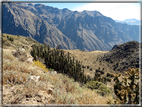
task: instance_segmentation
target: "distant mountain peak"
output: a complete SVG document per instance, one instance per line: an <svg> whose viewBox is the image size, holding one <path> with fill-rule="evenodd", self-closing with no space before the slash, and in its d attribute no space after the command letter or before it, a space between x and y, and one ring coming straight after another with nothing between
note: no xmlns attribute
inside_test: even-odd
<svg viewBox="0 0 142 107"><path fill-rule="evenodd" d="M62 12L64 12L71 11L67 8L63 8L62 10L61 8Z"/></svg>
<svg viewBox="0 0 142 107"><path fill-rule="evenodd" d="M116 22L125 23L129 25L140 25L140 20L133 18L131 19L126 19L122 21L116 20L115 19Z"/></svg>

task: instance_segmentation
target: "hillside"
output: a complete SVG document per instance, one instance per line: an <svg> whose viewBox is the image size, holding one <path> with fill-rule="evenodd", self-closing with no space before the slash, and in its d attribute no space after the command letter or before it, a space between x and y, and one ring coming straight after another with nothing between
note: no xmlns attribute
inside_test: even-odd
<svg viewBox="0 0 142 107"><path fill-rule="evenodd" d="M30 38L18 35L3 34L3 104L56 104L107 104L108 99L112 100L116 97L112 93L109 95L105 95L105 96L99 92L99 89L93 90L86 88L86 86L77 82L75 82L73 78L69 78L69 76L68 75L64 75L61 73L59 73L50 68L46 71L38 65L35 65L35 62L33 62L33 58L30 54L30 52L32 48L31 46L35 44L39 45L43 45L36 41L31 39ZM111 90L114 91L106 86L103 88L108 90L105 91ZM39 79L36 80L36 79L39 75ZM31 78L34 77L33 79Z"/></svg>
<svg viewBox="0 0 142 107"><path fill-rule="evenodd" d="M27 37L31 37L38 41L38 42L43 43L49 44L51 47L55 47L58 44L60 44L62 49L80 49L84 51L91 51L98 50L107 51L111 50L112 47L117 44L121 44L132 40L139 41L139 26L135 25L129 25L125 24L117 23L112 19L101 14L100 12L96 11L85 11L81 12L73 11L66 9L61 9L55 8L41 4L15 3L3 3L3 33L11 34L16 35L22 35Z"/></svg>
<svg viewBox="0 0 142 107"><path fill-rule="evenodd" d="M129 67L134 68L139 68L139 43L135 41L132 41L122 44L114 46L112 50L111 50L107 53L105 53L103 57L100 59L109 63L111 63L110 65L112 66L113 70L122 72L123 71L127 71Z"/></svg>
<svg viewBox="0 0 142 107"><path fill-rule="evenodd" d="M83 63L86 67L85 71L87 72L85 73L89 72L90 76L95 72L98 68L103 69L108 72L115 73L119 73L123 71L127 71L129 67L132 68L139 68L139 43L135 41L131 41L123 44L117 45L112 48L112 50L108 51L95 51L87 52L79 50L65 50L65 52L70 52L72 56L73 56L78 60L83 61ZM87 69L87 66L89 66L89 69ZM91 68L91 72L90 70Z"/></svg>
<svg viewBox="0 0 142 107"><path fill-rule="evenodd" d="M88 81L88 74L92 78L94 78L96 74L99 74L102 79L106 76L107 81L104 85L102 82L96 83L95 88L97 84L100 84L100 89L99 87L94 89L90 88L91 83L83 83L76 81L72 76L67 73L60 73L63 71L56 71L52 68L44 68L43 64L38 62L33 61L33 58L30 53L34 45L40 46L44 45L28 37L17 35L3 34L3 90L3 104L107 104L111 99L112 103L115 100L116 96L114 93L113 87L114 83L113 78L114 77L110 75L114 75L117 73L122 73L122 68L120 72L117 67L117 69L113 69L113 63L107 63L109 57L113 61L118 59L124 63L129 63L125 65L127 67L135 66L134 67L138 68L137 64L138 56L137 54L139 50L138 46L139 46L138 42L132 41L116 46L110 51L97 51L87 52L80 50L64 50L66 57L69 51L71 57L74 57L75 60L82 61L82 69L84 69L84 75L86 75ZM132 63L128 62L135 58L136 63ZM54 51L56 49L51 48L51 51ZM122 65L118 67L123 67ZM102 80L97 80L100 81Z"/></svg>

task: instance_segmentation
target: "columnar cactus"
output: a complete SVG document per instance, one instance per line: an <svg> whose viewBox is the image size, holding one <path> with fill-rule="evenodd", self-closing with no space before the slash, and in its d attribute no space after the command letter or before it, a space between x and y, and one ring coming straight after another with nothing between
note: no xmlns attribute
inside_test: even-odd
<svg viewBox="0 0 142 107"><path fill-rule="evenodd" d="M81 62L77 60L76 61L74 57L72 58L71 59L70 55L69 51L67 55L64 55L64 51L59 48L50 49L49 45L44 44L44 46L40 45L34 45L32 51L31 50L31 54L34 58L34 60L43 59L44 61L44 65L45 63L46 67L55 69L55 70L64 74L66 74L75 79L75 81L78 81L82 83L85 83L91 79L90 77L86 77L84 74L84 68L82 72L82 62Z"/></svg>

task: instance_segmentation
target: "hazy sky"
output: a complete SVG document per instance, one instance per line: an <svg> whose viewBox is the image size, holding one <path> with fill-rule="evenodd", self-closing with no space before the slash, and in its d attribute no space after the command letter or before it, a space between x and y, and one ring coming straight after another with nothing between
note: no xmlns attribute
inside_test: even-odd
<svg viewBox="0 0 142 107"><path fill-rule="evenodd" d="M56 7L60 9L67 8L73 11L75 11L75 10L80 12L84 10L95 11L95 10L98 11L104 15L108 17L110 17L115 20L122 20L134 18L140 20L140 3L43 3L49 6ZM12 1L25 1L25 2L29 0L11 0ZM54 0L56 1L64 1L64 0ZM72 1L77 1L75 0L69 0ZM88 0L91 1L96 1L94 0ZM139 1L137 0L131 0L134 1ZM39 0L36 1L40 2ZM34 0L35 3L36 0ZM85 0L83 1L88 1L86 0ZM118 1L123 1L121 0L120 0ZM132 1L130 0L129 0L127 1ZM43 0L41 0L43 1L45 0ZM55 1L53 0L51 0L53 1ZM80 0L76 0L78 1ZM98 0L100 1L102 0L100 0ZM126 1L128 0L124 0ZM33 0L30 0L31 1ZM49 0L46 0L47 1ZM65 0L66 1L68 0ZM106 0L103 0L104 1Z"/></svg>
<svg viewBox="0 0 142 107"><path fill-rule="evenodd" d="M71 10L75 11L75 10L80 12L84 10L94 11L95 10L99 11L101 13L106 16L110 17L115 20L122 20L134 18L140 20L140 4L138 3L48 3L45 5L47 5L59 8L60 9L65 8L69 8Z"/></svg>

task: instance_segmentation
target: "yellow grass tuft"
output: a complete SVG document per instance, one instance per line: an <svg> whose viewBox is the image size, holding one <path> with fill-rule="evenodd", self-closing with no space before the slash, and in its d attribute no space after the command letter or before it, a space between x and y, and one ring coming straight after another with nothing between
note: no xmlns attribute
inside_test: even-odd
<svg viewBox="0 0 142 107"><path fill-rule="evenodd" d="M43 63L38 60L36 62L34 59L33 64L34 65L35 65L41 68L45 71L48 72L48 70L44 64L41 64Z"/></svg>

